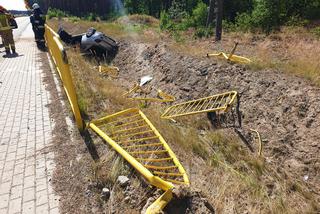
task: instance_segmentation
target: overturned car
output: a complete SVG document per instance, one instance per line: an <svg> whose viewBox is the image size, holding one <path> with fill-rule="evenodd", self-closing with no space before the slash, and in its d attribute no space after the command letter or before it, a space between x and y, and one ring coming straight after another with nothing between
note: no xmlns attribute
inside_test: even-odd
<svg viewBox="0 0 320 214"><path fill-rule="evenodd" d="M116 55L118 51L118 45L116 41L102 33L93 28L89 28L87 32L82 34L76 35L71 35L62 28L58 29L58 33L62 41L69 45L80 45L80 49L83 54L87 56L91 56L95 57L99 61L105 61L110 62Z"/></svg>

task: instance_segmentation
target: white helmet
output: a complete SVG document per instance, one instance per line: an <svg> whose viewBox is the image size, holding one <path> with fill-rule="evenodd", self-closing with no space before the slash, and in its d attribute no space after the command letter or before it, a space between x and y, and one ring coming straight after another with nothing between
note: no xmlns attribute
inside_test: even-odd
<svg viewBox="0 0 320 214"><path fill-rule="evenodd" d="M32 6L33 9L36 10L34 9L39 9L41 7L36 3L35 2Z"/></svg>

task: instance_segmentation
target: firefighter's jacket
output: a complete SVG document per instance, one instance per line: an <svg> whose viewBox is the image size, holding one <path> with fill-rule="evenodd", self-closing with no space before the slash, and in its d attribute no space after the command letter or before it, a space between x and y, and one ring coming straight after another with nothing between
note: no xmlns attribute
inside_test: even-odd
<svg viewBox="0 0 320 214"><path fill-rule="evenodd" d="M9 21L12 17L10 14L4 13L0 13L0 32L10 30L12 29L12 25L11 27Z"/></svg>
<svg viewBox="0 0 320 214"><path fill-rule="evenodd" d="M33 28L38 29L44 28L44 27L46 20L46 16L42 14L42 12L35 11L33 15L31 17L30 15L30 20Z"/></svg>

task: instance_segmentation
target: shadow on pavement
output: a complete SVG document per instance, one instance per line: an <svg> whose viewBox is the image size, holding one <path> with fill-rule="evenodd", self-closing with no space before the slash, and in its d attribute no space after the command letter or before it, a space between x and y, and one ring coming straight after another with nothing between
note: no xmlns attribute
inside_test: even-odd
<svg viewBox="0 0 320 214"><path fill-rule="evenodd" d="M22 54L15 53L17 54L4 55L3 58L15 58L25 56Z"/></svg>

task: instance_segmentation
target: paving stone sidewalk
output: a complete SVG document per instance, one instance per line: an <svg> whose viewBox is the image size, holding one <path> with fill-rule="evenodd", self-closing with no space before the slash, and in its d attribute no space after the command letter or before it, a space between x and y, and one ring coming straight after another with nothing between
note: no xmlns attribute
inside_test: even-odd
<svg viewBox="0 0 320 214"><path fill-rule="evenodd" d="M45 89L45 85L43 81L44 74L40 54L44 54L38 50L32 38L32 34L28 25L27 36L22 37L16 44L19 56L14 58L6 58L0 60L0 214L13 213L59 213L58 206L59 199L54 195L52 187L50 183L52 173L54 168L53 153L48 151L47 147L50 143L52 138L53 123L50 118L48 106L50 102L50 93Z"/></svg>

